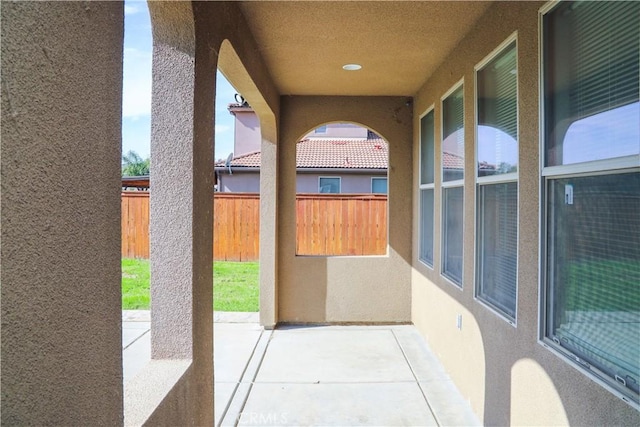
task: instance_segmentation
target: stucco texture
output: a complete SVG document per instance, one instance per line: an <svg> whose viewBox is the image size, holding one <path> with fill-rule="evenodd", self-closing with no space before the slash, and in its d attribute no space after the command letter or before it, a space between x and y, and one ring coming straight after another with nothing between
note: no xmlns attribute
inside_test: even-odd
<svg viewBox="0 0 640 427"><path fill-rule="evenodd" d="M441 254L441 177L436 173L435 190L435 269L429 268L417 259L419 241L417 232L413 241L412 319L485 425L637 425L640 421L640 415L636 410L538 343L538 292L539 206L538 65L538 11L543 2L498 2L491 6L470 32L417 93L414 114L414 171L420 171L417 156L419 148L419 116L435 104L436 165L440 165L441 98L454 84L464 78L465 116L464 259L462 291L440 276ZM475 190L474 139L474 67L517 30L517 43L519 107L519 217L517 321L515 327L474 299ZM416 200L413 205L413 230L418 230L419 206ZM418 189L418 172L413 176L413 188ZM462 316L462 329L456 327L458 314Z"/></svg>
<svg viewBox="0 0 640 427"><path fill-rule="evenodd" d="M243 18L235 4L222 2L197 3L183 2L149 2L154 37L151 152L153 190L150 202L150 238L152 325L151 329L152 363L145 368L144 375L139 375L126 385L125 421L140 420L153 425L211 425L213 421L213 386L212 239L213 209L211 201L213 186L214 119L215 71L217 66L235 77L232 81L254 107L264 124L263 132L275 140L275 116L271 108L278 108L278 98L268 95L274 93L268 75L262 73L261 58L256 54L251 33L236 31L235 25L242 25ZM157 407L149 407L149 399L142 399L134 390L144 391L157 384L162 390L154 390ZM266 280L266 295L275 287L274 280ZM268 258L263 267L270 272ZM268 300L264 312L270 313ZM275 304L272 291L271 306Z"/></svg>
<svg viewBox="0 0 640 427"><path fill-rule="evenodd" d="M124 14L122 2L3 2L1 6L2 32L2 220L2 290L2 425L120 425L123 420L120 277L120 182L122 78L122 53Z"/></svg>
<svg viewBox="0 0 640 427"><path fill-rule="evenodd" d="M411 170L406 166L412 163L411 143L412 127L411 98L401 97L282 97L281 112L279 223L280 227L278 252L279 262L279 321L293 323L406 322L410 320L411 206ZM389 168L388 173L389 195L389 219L388 254L384 256L340 257L313 257L295 256L296 227L295 208L295 144L302 136L322 123L339 121L351 122L370 128L389 142Z"/></svg>

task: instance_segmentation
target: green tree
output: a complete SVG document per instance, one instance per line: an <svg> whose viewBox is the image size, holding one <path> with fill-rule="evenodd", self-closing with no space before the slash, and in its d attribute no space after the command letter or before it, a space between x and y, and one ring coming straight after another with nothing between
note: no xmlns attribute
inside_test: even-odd
<svg viewBox="0 0 640 427"><path fill-rule="evenodd" d="M122 176L140 176L149 175L150 165L150 158L143 159L134 151L130 150L129 152L122 156Z"/></svg>

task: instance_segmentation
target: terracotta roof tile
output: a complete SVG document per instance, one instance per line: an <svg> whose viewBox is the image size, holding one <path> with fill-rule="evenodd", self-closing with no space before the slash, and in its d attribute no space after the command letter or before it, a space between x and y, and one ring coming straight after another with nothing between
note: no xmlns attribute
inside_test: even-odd
<svg viewBox="0 0 640 427"><path fill-rule="evenodd" d="M388 145L383 139L305 139L297 143L297 150L296 163L298 168L338 168L361 169L386 169L388 165Z"/></svg>
<svg viewBox="0 0 640 427"><path fill-rule="evenodd" d="M314 139L300 140L297 145L297 168L325 168L358 169L386 169L388 165L388 147L386 141L380 138L372 139ZM231 162L231 167L260 167L260 152L244 154L235 158ZM225 161L216 162L216 166L225 166Z"/></svg>
<svg viewBox="0 0 640 427"><path fill-rule="evenodd" d="M442 161L444 169L464 169L464 157L445 151L443 151Z"/></svg>
<svg viewBox="0 0 640 427"><path fill-rule="evenodd" d="M255 152L247 153L237 157L234 157L231 162L231 167L260 167L261 161L261 154L260 150ZM226 160L222 160L215 163L215 167L220 167L225 166Z"/></svg>

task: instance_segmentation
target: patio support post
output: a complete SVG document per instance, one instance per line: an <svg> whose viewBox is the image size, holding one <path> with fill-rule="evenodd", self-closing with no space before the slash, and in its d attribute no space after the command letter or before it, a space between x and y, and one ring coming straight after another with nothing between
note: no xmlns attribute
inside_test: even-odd
<svg viewBox="0 0 640 427"><path fill-rule="evenodd" d="M150 2L149 6L153 24L153 74L151 152L150 227L152 359L191 359L192 363L182 388L173 405L187 405L182 414L174 414L175 409L167 412L182 424L213 425L213 286L212 282L213 172L213 136L216 58L205 40L197 40L194 15L191 2ZM156 421L171 424L173 420L164 418Z"/></svg>
<svg viewBox="0 0 640 427"><path fill-rule="evenodd" d="M121 313L120 194L122 95L122 65L124 26L124 2L4 2L0 3L2 27L1 62L2 85L1 160L2 209L1 214L1 316L2 322L1 425L57 425L116 426L123 424Z"/></svg>
<svg viewBox="0 0 640 427"><path fill-rule="evenodd" d="M277 262L278 234L277 210L278 204L278 145L263 137L261 147L260 196L260 323L267 329L273 328L278 321L277 310L277 290L278 268Z"/></svg>

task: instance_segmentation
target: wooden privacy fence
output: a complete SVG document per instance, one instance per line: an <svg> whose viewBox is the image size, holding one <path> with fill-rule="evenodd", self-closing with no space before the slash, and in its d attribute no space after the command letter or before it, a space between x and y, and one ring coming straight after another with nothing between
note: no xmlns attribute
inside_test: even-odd
<svg viewBox="0 0 640 427"><path fill-rule="evenodd" d="M382 255L386 253L387 239L387 195L304 194L297 196L296 204L297 226L297 236L296 251L297 255ZM253 261L259 259L259 195L254 193L216 193L214 197L214 234L213 255L215 260L238 261ZM133 258L149 258L149 193L145 191L122 192L122 257Z"/></svg>
<svg viewBox="0 0 640 427"><path fill-rule="evenodd" d="M214 243L213 252L214 260L231 261L254 261L259 259L259 224L260 210L259 195L254 193L215 193L214 198Z"/></svg>
<svg viewBox="0 0 640 427"><path fill-rule="evenodd" d="M131 258L149 258L149 193L145 191L138 191L136 192L123 192L121 198L121 217L122 245L121 247L122 257Z"/></svg>
<svg viewBox="0 0 640 427"><path fill-rule="evenodd" d="M298 194L296 202L297 231L296 254L301 255L381 255L386 254L387 239L387 197L373 194L360 195L344 194Z"/></svg>

